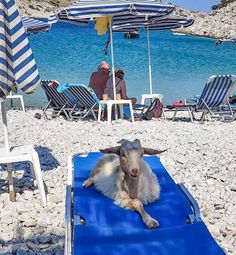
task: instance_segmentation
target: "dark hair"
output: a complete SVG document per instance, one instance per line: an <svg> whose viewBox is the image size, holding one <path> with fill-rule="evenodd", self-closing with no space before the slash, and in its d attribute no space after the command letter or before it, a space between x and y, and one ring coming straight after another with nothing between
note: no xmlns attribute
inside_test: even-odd
<svg viewBox="0 0 236 255"><path fill-rule="evenodd" d="M122 79L124 75L124 71L122 69L118 69L115 73L115 76L121 79Z"/></svg>

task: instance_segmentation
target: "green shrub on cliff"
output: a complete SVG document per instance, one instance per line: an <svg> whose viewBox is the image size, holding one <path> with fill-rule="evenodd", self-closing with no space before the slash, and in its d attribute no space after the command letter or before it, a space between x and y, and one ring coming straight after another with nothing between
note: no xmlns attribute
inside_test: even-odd
<svg viewBox="0 0 236 255"><path fill-rule="evenodd" d="M236 1L236 0L221 0L221 3L217 5L213 5L212 7L212 11L213 10L219 9L228 5L229 3L234 2Z"/></svg>

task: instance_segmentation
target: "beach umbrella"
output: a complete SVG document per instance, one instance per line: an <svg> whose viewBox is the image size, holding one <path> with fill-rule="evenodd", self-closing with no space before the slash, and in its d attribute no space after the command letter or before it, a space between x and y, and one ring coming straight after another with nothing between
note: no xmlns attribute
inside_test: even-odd
<svg viewBox="0 0 236 255"><path fill-rule="evenodd" d="M148 56L149 78L149 92L151 96L153 94L152 83L152 68L151 61L150 40L150 35L149 31L156 30L164 30L175 29L183 27L187 27L193 24L193 20L189 18L171 14L170 15L162 17L153 17L148 20L150 21L138 22L133 22L122 25L113 26L112 29L116 32L129 32L136 31L142 28L146 29L147 35L147 42Z"/></svg>
<svg viewBox="0 0 236 255"><path fill-rule="evenodd" d="M49 23L44 21L33 18L31 18L27 16L22 16L21 18L26 32L27 34L31 34L33 33L35 34L39 32L45 32L49 31L51 26L50 25Z"/></svg>
<svg viewBox="0 0 236 255"><path fill-rule="evenodd" d="M14 86L16 86L26 93L32 93L40 82L40 77L36 65L23 24L14 0L1 0L0 5L0 98L2 118L4 130L5 149L9 153L9 148L8 133L6 113L4 101L5 97L10 93Z"/></svg>
<svg viewBox="0 0 236 255"><path fill-rule="evenodd" d="M113 78L113 83L114 99L116 99L115 77L113 41L112 30L112 25L121 25L136 19L145 20L152 16L164 16L169 14L173 11L175 7L171 4L164 4L159 1L155 0L145 0L136 1L120 0L122 1L114 0L109 1L105 0L92 1L88 0L83 0L77 2L74 4L65 8L60 12L53 17L49 18L49 22L53 23L56 21L70 21L70 23L78 24L83 23L87 21L92 18L95 18L97 22L96 24L97 26L99 18L107 17L107 27L109 26L111 49L112 74Z"/></svg>

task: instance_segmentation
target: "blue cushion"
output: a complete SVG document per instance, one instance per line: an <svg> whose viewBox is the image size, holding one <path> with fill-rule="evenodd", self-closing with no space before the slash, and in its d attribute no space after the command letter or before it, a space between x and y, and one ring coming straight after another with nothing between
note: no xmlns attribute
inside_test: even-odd
<svg viewBox="0 0 236 255"><path fill-rule="evenodd" d="M87 221L85 225L75 224L74 228L73 253L79 255L86 254L112 254L117 254L128 255L137 254L143 255L156 254L160 255L169 254L224 254L209 233L203 222L192 224L187 224L186 220L188 216L192 212L187 200L165 169L158 158L154 156L145 158L154 171L157 175L161 188L161 195L159 200L152 204L145 206L145 210L160 223L160 228L151 230L146 228L139 215L135 212L130 210L126 210L114 204L112 200L103 196L92 187L88 189L82 188L82 183L88 176L91 170L102 155L101 153L89 153L88 157L74 157L74 217L81 216Z"/></svg>

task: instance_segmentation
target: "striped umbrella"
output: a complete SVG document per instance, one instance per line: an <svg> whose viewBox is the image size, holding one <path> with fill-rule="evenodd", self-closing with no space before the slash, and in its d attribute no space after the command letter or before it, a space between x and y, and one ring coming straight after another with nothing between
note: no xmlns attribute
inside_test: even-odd
<svg viewBox="0 0 236 255"><path fill-rule="evenodd" d="M139 21L135 22L131 22L124 25L114 26L112 27L113 31L118 32L125 32L136 31L139 29L144 28L147 32L147 40L148 54L149 76L149 87L150 95L152 95L152 69L151 62L150 41L150 36L149 31L152 30L162 30L175 29L183 27L187 27L193 24L193 20L189 18L170 14L170 15L163 17L152 17L148 20L150 21L139 22Z"/></svg>
<svg viewBox="0 0 236 255"><path fill-rule="evenodd" d="M125 24L129 21L137 19L143 22L152 16L164 16L170 14L174 10L174 6L171 4L164 4L159 1L155 0L139 0L141 1L123 0L120 1L116 0L99 0L97 1L83 0L78 2L68 7L64 8L64 10L48 20L52 23L58 20L61 21L70 20L70 22L75 24L79 24L84 21L85 23L89 21L90 18L104 17L111 17L110 25L109 33L110 31L111 53L112 69L113 83L114 99L116 99L115 76L114 59L113 48L112 25L120 25Z"/></svg>
<svg viewBox="0 0 236 255"><path fill-rule="evenodd" d="M22 89L25 93L32 93L40 82L39 74L36 66L25 30L20 16L14 0L1 0L0 5L0 99L1 105L2 117L4 128L5 146L7 151L9 151L9 147L7 127L7 123L5 107L4 102L5 96L9 94L13 87L15 85Z"/></svg>
<svg viewBox="0 0 236 255"><path fill-rule="evenodd" d="M23 16L21 17L26 33L28 34L35 33L33 34L43 31L41 32L46 32L50 30L50 24L47 22L42 21L34 18L31 18L27 16Z"/></svg>

